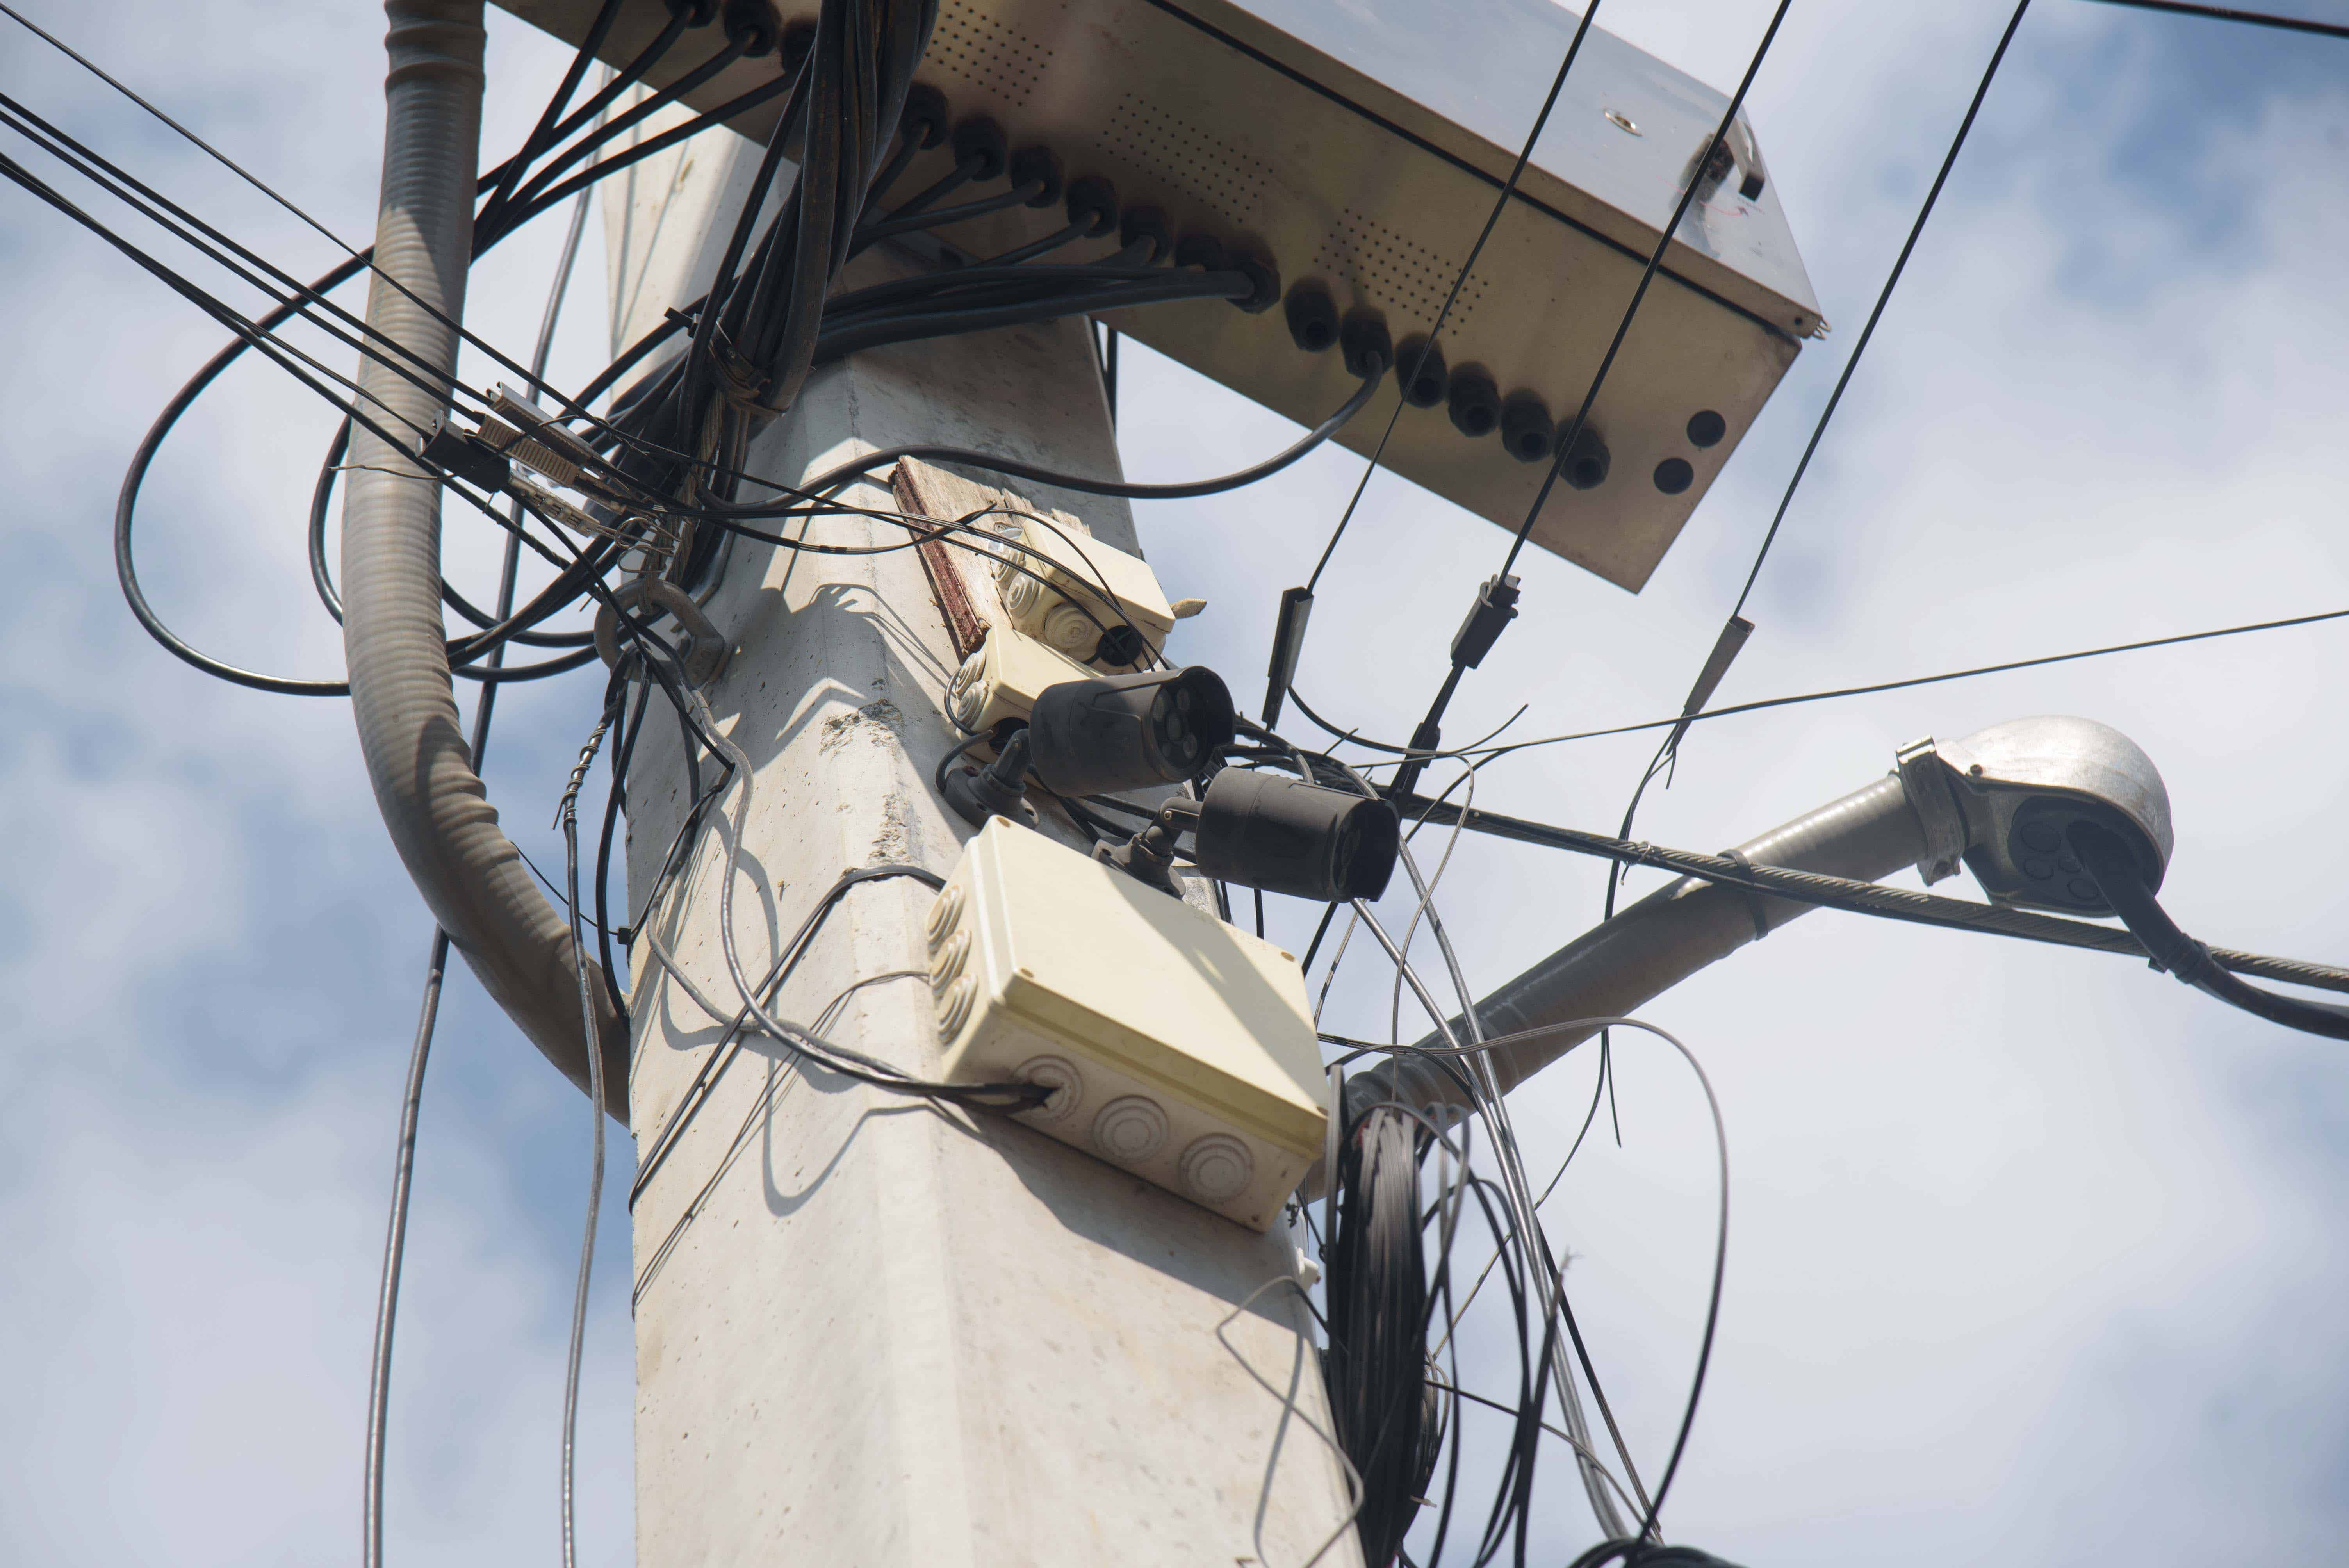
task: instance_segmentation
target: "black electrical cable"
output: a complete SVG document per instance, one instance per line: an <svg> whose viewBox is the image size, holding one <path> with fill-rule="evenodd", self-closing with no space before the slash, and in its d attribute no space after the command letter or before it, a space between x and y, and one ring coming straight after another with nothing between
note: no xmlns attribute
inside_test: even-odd
<svg viewBox="0 0 2349 1568"><path fill-rule="evenodd" d="M1651 720L1488 746L1481 743L1455 748L1420 751L1362 737L1357 730L1343 730L1305 710L1315 724L1337 738L1402 758L1413 757L1428 761L1485 754L1497 756L1520 750L1649 731L1799 705L1872 695L2088 659L2251 634L2313 625L2349 618L2349 609L2339 609L1970 667L1931 675L1769 698Z"/></svg>
<svg viewBox="0 0 2349 1568"><path fill-rule="evenodd" d="M1361 1481L1361 1504L1355 1520L1367 1568L1388 1568L1414 1515L1423 1402L1427 1278L1422 1247L1417 1139L1410 1118L1379 1106L1355 1119L1340 1139L1337 1216L1327 1264L1328 1347L1323 1357L1334 1430Z"/></svg>
<svg viewBox="0 0 2349 1568"><path fill-rule="evenodd" d="M1254 291L1255 281L1240 273L1165 275L1036 301L966 308L897 312L875 320L828 325L816 340L813 363L825 364L867 349L902 342L1051 321L1071 315L1191 300L1243 298Z"/></svg>
<svg viewBox="0 0 2349 1568"><path fill-rule="evenodd" d="M149 603L139 582L131 543L136 505L144 479L162 441L194 400L250 347L275 360L276 353L264 337L304 311L305 304L371 266L372 252L357 253L313 284L299 289L300 298L285 299L258 320L249 323L42 188L9 160L0 160L11 178L99 233L124 253L233 329L236 338L197 371L159 414L128 465L117 508L115 540L118 577L130 608L143 628L165 649L202 672L242 685L283 695L347 696L346 682L295 680L242 669L206 655L169 630ZM482 652L498 638L452 643L452 658ZM333 402L340 401L294 366L279 364Z"/></svg>
<svg viewBox="0 0 2349 1568"><path fill-rule="evenodd" d="M2166 14L2294 31L2311 35L2349 39L2349 26L2216 5L2186 3L2182 0L2100 0L2101 3Z"/></svg>
<svg viewBox="0 0 2349 1568"><path fill-rule="evenodd" d="M168 628L148 601L139 578L132 546L132 527L140 487L164 438L195 399L252 345L242 335L227 347L218 352L173 396L149 428L128 464L116 508L114 542L118 581L135 618L150 637L169 652L198 670L233 683L281 696L348 696L348 683L275 676L234 666L203 654ZM321 286L330 286L363 271L367 263L356 257L332 270ZM289 304L269 313L255 325L265 332L291 318L297 310Z"/></svg>
<svg viewBox="0 0 2349 1568"><path fill-rule="evenodd" d="M1741 616L1796 491L1855 373L1944 187L2031 1L2020 0L1996 46L1960 124L1866 322L1818 418L1779 503L1728 618L1733 623ZM1673 725L1643 771L1622 816L1617 837L1629 839L1647 788L1674 762L1688 724ZM1610 1041L1601 1034L1599 1078L1606 1090L1611 1116L1615 1116ZM1601 918L1612 918L1624 866L1619 861L1608 870ZM1621 1138L1619 1116L1614 1131L1619 1146Z"/></svg>
<svg viewBox="0 0 2349 1568"><path fill-rule="evenodd" d="M358 316L55 126L9 96L0 93L0 122L106 192L268 298L273 305L299 303L309 324L423 390L440 397L450 392L450 378L409 349L375 331ZM357 391L357 383L280 339L278 346ZM134 257L139 254L102 225L93 225L101 235Z"/></svg>
<svg viewBox="0 0 2349 1568"><path fill-rule="evenodd" d="M0 12L18 24L233 173L264 196L347 253L353 248L307 212L116 77L4 2L0 4ZM617 5L620 0L607 0L607 5Z"/></svg>
<svg viewBox="0 0 2349 1568"><path fill-rule="evenodd" d="M2031 1L2020 0L1996 46L1960 124L1854 346L1813 429L1776 510L1730 615L1733 618L1742 614L1796 491L1884 313L1948 180Z"/></svg>
<svg viewBox="0 0 2349 1568"><path fill-rule="evenodd" d="M242 684L256 686L262 689L282 691L301 695L339 695L337 689L343 683L325 682L294 682L276 677L259 676L256 672L235 671L233 667L208 659L169 633L167 628L163 628L138 588L135 569L128 552L129 524L129 507L119 509L118 534L118 571L124 579L126 596L130 600L134 612L149 632L177 655L210 673L238 681ZM224 356L217 359L200 373L198 377L166 411L164 418L158 421L160 428L150 433L154 439L142 448L139 459L134 462L132 471L126 475L126 500L134 502L140 479L143 477L143 470L151 460L153 445L160 442L160 438L177 418L195 393L200 391L225 367L225 361L233 360L247 347L256 346L250 335L241 330L238 340ZM324 290L348 278L358 269L371 264L371 253L354 253L349 262L328 274L327 278L302 292L307 304L324 304L348 318L349 313L341 311L322 298ZM534 153L534 149L526 145L524 150L484 178L483 184L495 190L502 188L505 181L527 162ZM506 232L512 232L511 224L502 229L492 222L477 224L476 254L486 250ZM272 329L300 310L298 304L294 312L282 308L274 310L264 320L264 331ZM285 205L332 238L331 232L309 219L274 192L271 191L272 198ZM535 674L557 673L559 669L575 666L559 663L536 668ZM153 108L109 78L104 78L151 112ZM617 88L626 85L627 74L624 72L613 86L607 87L606 93L616 91ZM496 353L493 346L484 346L502 362L518 370L522 368ZM509 678L525 678L533 672L516 671ZM184 129L158 113L158 117L185 134ZM534 375L529 377L533 385L543 387L543 383ZM480 340L469 333L464 335L467 340L479 344ZM582 67L574 71L571 81L574 84ZM239 169L239 173L251 181L253 177ZM407 352L395 344L389 346L403 353ZM331 589L322 583L322 589L330 594ZM205 146L200 139L190 137L200 146ZM481 645L477 641L474 651L478 653ZM606 127L603 134L608 135L610 129ZM292 304L293 301L285 301L282 304ZM296 283L295 286L299 291L302 287ZM371 349L367 349L371 355L375 352ZM388 365L393 361L384 360ZM207 151L213 150L206 147Z"/></svg>
<svg viewBox="0 0 2349 1568"><path fill-rule="evenodd" d="M2127 931L2022 909L1964 901L1882 884L1672 849L1476 810L1469 811L1414 796L1389 797L1399 810L1423 812L1429 820L1446 825L1460 821L1469 830L1522 842L1641 865L1806 903L1914 923L2136 957L2148 956L2146 946ZM2212 960L2229 972L2280 982L2349 993L2349 969L2224 949L2211 949Z"/></svg>
<svg viewBox="0 0 2349 1568"><path fill-rule="evenodd" d="M709 1164L707 1175L691 1200L685 1204L657 1244L639 1250L643 1262L632 1285L630 1306L632 1315L689 1228L698 1219L742 1150L753 1143L753 1134L764 1124L779 1091L788 1081L789 1064L770 1064L767 1079L752 1100L722 1152ZM898 980L927 980L926 967L910 967L860 976L835 994L817 1016L812 1027L826 1029L853 996L868 987Z"/></svg>
<svg viewBox="0 0 2349 1568"><path fill-rule="evenodd" d="M716 1087L717 1080L741 1047L750 1030L750 1009L740 1008L661 1127L646 1141L627 1202L631 1211L676 1146L683 1131ZM890 862L858 868L843 873L820 899L785 944L758 988L759 995L771 999L789 977L837 903L854 885L875 880L908 876L936 890L945 886L945 879L927 868L914 864ZM654 941L647 927L655 916L649 907L636 927L640 937Z"/></svg>
<svg viewBox="0 0 2349 1568"><path fill-rule="evenodd" d="M897 213L862 226L855 232L854 249L861 251L886 237L965 221L1030 204L1048 188L1042 181L1031 181L996 195L951 207Z"/></svg>
<svg viewBox="0 0 2349 1568"><path fill-rule="evenodd" d="M1671 217L1663 228L1573 419L1562 426L1554 445L1552 459L1523 521L1515 531L1494 583L1510 582L1509 573L1587 427L1588 417L1679 228L1703 181L1701 159L1689 171ZM1747 67L1706 148L1723 147L1774 41L1793 0L1780 0ZM1438 726L1466 671L1455 639L1454 656L1439 688L1413 732L1414 748L1431 748L1439 734ZM1397 788L1407 790L1415 785L1421 763L1406 759L1397 777Z"/></svg>
<svg viewBox="0 0 2349 1568"><path fill-rule="evenodd" d="M629 131L663 108L678 101L743 57L750 39L746 34L729 34L712 54L665 87L643 97L620 113L607 117L596 127L597 135L550 157L537 170L513 187L510 201L498 203L528 212L537 201L553 194L551 183L591 153L595 146L605 144Z"/></svg>
<svg viewBox="0 0 2349 1568"><path fill-rule="evenodd" d="M118 500L115 538L118 575L135 616L159 645L198 669L232 682L286 696L347 696L347 683L293 680L244 670L202 654L164 626L140 591L131 550L131 521L140 483L160 441L201 384L208 383L234 356L218 355L165 410L134 455ZM254 346L295 378L395 448L399 439L343 399L295 361L310 356L281 355L280 346L265 336L266 327L250 321L70 204L5 156L0 156L0 173L97 233L130 260L239 335L238 348ZM475 655L501 639L488 634L452 645L452 658ZM451 485L453 491L505 528L515 527L464 486ZM563 568L572 566L533 539L531 546Z"/></svg>
<svg viewBox="0 0 2349 1568"><path fill-rule="evenodd" d="M2075 822L2067 830L2068 842L2128 931L2150 958L2152 966L2234 1007L2290 1028L2334 1039L2349 1039L2349 1007L2288 997L2253 986L2238 978L2221 956L2188 935L2166 913L2147 883L2137 858L2127 842L2110 829L2085 820Z"/></svg>
<svg viewBox="0 0 2349 1568"><path fill-rule="evenodd" d="M898 150L875 175L868 192L865 212L874 211L885 199L887 193L927 144L920 133L921 128L901 119Z"/></svg>
<svg viewBox="0 0 2349 1568"><path fill-rule="evenodd" d="M1701 168L1692 166L1669 222L1664 226L1575 417L1559 431L1548 468L1524 520L1514 535L1494 582L1509 582L1509 573L1585 428L1590 413L1682 221L1703 181ZM1754 79L1774 42L1792 0L1781 0L1707 148L1723 147ZM1454 657L1444 680L1413 733L1415 748L1433 747L1441 720L1466 670L1455 639ZM1407 759L1398 776L1398 787L1406 790L1416 784L1420 762Z"/></svg>
<svg viewBox="0 0 2349 1568"><path fill-rule="evenodd" d="M584 47L574 55L575 73L569 73L523 142L522 151L492 180L483 180L484 209L499 215L512 207L512 195L529 163L551 151L582 127L599 118L626 90L640 82L647 72L658 64L694 23L690 6L672 5L667 20L629 62L618 67L587 100L564 111L569 96L585 77L585 59L593 59L593 50Z"/></svg>
<svg viewBox="0 0 2349 1568"><path fill-rule="evenodd" d="M806 494L822 495L905 458L970 467L1080 492L1143 500L1190 499L1237 490L1283 469L1324 442L1363 407L1379 387L1384 373L1384 366L1365 379L1343 406L1291 447L1249 468L1210 480L1161 484L1138 484L1070 475L995 456L952 446L916 444L884 449L842 465L802 487Z"/></svg>
<svg viewBox="0 0 2349 1568"><path fill-rule="evenodd" d="M357 250L315 217L119 81L11 8L0 5L0 9L154 119L214 160L318 233L333 242L363 267L372 266L372 249ZM666 46L655 46L614 77L595 98L577 110L554 134L558 140L632 82ZM519 153L481 176L480 188L490 192L503 187L545 148L528 140ZM551 108L560 103L585 72L585 50L581 52ZM492 231L478 249L484 250L512 229L512 225ZM463 335L471 345L496 356L495 346L468 333ZM428 303L419 302L444 324L462 333L461 324L452 322ZM387 349L414 357L401 345L387 344ZM498 355L500 364L519 371L521 366ZM385 279L389 285L409 292L395 280ZM607 12L616 0L606 0ZM313 284L316 290L331 285Z"/></svg>
<svg viewBox="0 0 2349 1568"><path fill-rule="evenodd" d="M563 77L523 144L525 149L552 144L561 139L555 126L566 105L584 80L587 69L599 54L626 0L603 0ZM510 160L499 177L491 186L484 204L493 208L503 203L522 172L523 159ZM633 81L652 61L647 57L636 69L614 73L614 82ZM621 87L607 85L605 92L616 97ZM673 14L672 26L683 23L683 16ZM601 103L590 105L585 112L592 113ZM664 36L674 38L675 33L665 27Z"/></svg>
<svg viewBox="0 0 2349 1568"><path fill-rule="evenodd" d="M982 258L975 264L981 267L1008 266L1025 263L1095 233L1095 220L1088 217L1027 243L992 257Z"/></svg>
<svg viewBox="0 0 2349 1568"><path fill-rule="evenodd" d="M508 223L517 228L579 191L594 186L613 174L687 140L714 127L726 125L791 89L797 77L781 74L695 118L609 156L531 196L528 202L500 215ZM598 146L616 131L616 120L599 129Z"/></svg>
<svg viewBox="0 0 2349 1568"><path fill-rule="evenodd" d="M606 804L598 841L595 876L595 915L601 959L607 988L618 1016L629 1018L628 999L618 985L618 966L611 944L609 904L609 879L617 822L626 797L628 772L639 732L650 702L651 689L648 684L640 693L634 713L626 722L619 740L615 747Z"/></svg>

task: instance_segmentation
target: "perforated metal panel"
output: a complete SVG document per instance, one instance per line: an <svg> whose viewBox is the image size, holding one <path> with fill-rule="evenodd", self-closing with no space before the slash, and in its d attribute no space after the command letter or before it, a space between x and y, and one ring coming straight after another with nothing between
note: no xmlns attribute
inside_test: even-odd
<svg viewBox="0 0 2349 1568"><path fill-rule="evenodd" d="M1123 93L1102 137L1102 150L1165 187L1182 191L1205 210L1219 213L1237 230L1257 224L1271 191L1269 165L1234 142L1206 131L1134 93Z"/></svg>
<svg viewBox="0 0 2349 1568"><path fill-rule="evenodd" d="M1178 234L1203 233L1271 260L1287 285L1318 280L1343 308L1378 313L1397 343L1430 328L1501 188L1578 19L1545 0L1492 0L1433 6L1416 0L947 0L919 77L945 94L956 116L992 116L1017 147L1049 146L1071 174L1106 177L1126 204L1159 207ZM1488 375L1503 395L1531 394L1562 420L1578 406L1696 159L1727 106L1724 96L1593 27L1520 185L1444 325L1442 351L1454 373ZM1613 461L1597 489L1557 487L1530 538L1630 590L1642 585L1820 319L1773 182L1747 200L1733 177L1692 201L1592 415ZM1123 312L1108 318L1123 331L1302 423L1319 423L1353 390L1338 356L1297 349L1278 310L1249 315L1219 303L1188 302ZM1384 459L1392 469L1507 529L1521 523L1548 466L1515 460L1494 435L1464 436L1440 408L1403 410ZM1064 214L1019 208L942 231L960 257L983 259L1060 229ZM595 8L593 0L500 0L517 14L575 40ZM613 33L606 57L633 55L667 15L659 0L638 0ZM1340 440L1367 452L1397 404L1392 379ZM727 71L692 101L719 103L776 68L761 61ZM916 190L948 169L945 149L917 159L902 189ZM1114 247L1110 238L1068 248L1055 259L1083 260ZM814 0L784 0L786 19L813 15ZM683 48L665 81L703 57ZM740 129L764 137L773 116Z"/></svg>
<svg viewBox="0 0 2349 1568"><path fill-rule="evenodd" d="M1024 108L1050 74L1056 51L1038 41L1019 26L958 0L947 0L942 6L925 60L930 74L947 76L971 86L1012 108Z"/></svg>

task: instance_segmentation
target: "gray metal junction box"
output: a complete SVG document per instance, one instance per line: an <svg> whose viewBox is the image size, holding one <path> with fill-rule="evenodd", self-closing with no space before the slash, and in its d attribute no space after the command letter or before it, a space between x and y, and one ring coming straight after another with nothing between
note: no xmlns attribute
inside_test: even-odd
<svg viewBox="0 0 2349 1568"><path fill-rule="evenodd" d="M1107 178L1124 205L1160 208L1176 234L1202 233L1271 260L1287 288L1319 280L1340 308L1376 311L1398 345L1429 328L1502 187L1578 23L1574 14L1540 0L945 0L918 78L944 93L953 118L992 117L1014 147L1049 146L1071 175ZM1732 139L1734 164L1696 168L1727 98L1593 26L1520 185L1446 322L1441 346L1450 367L1481 366L1501 395L1532 394L1558 422L1572 418L1688 177L1702 181L1592 414L1612 461L1595 488L1556 487L1531 540L1633 592L1642 586L1821 317L1778 197L1747 128ZM1218 301L1133 308L1104 318L1140 341L1299 422L1319 423L1355 386L1336 352L1306 353L1293 343L1281 309L1249 315ZM1404 408L1383 460L1408 479L1507 529L1519 525L1547 468L1509 456L1495 435L1465 436L1440 407ZM962 253L983 257L1044 236L1067 222L1061 211L1016 209L939 230ZM596 0L498 0L504 8L564 39L583 38ZM663 0L636 0L610 34L604 57L626 61L667 18ZM771 58L738 63L689 98L708 108L774 76ZM1339 439L1367 454L1399 399L1393 377ZM672 80L718 46L716 29L688 36L649 79ZM945 147L918 160L898 189L916 191L950 166ZM1067 248L1053 259L1080 260L1115 248L1115 236ZM781 0L785 23L813 16L815 0ZM775 118L771 105L739 126L763 138Z"/></svg>

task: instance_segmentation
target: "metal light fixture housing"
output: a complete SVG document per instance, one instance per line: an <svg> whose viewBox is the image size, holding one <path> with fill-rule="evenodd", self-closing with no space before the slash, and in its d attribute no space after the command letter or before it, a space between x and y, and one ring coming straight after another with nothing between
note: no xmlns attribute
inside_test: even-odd
<svg viewBox="0 0 2349 1568"><path fill-rule="evenodd" d="M1962 859L1993 903L2098 916L2114 913L2095 881L2072 853L2064 836L2074 821L2092 820L2123 836L2136 854L2147 889L2158 889L2175 845L2168 797L2159 772L2144 751L2116 729L2085 717L2044 715L1995 725L1959 740L1930 746L1962 828ZM1916 748L1904 752L1902 773L1914 802L1920 794L1911 769ZM1926 810L1929 844L1935 837L1930 806Z"/></svg>

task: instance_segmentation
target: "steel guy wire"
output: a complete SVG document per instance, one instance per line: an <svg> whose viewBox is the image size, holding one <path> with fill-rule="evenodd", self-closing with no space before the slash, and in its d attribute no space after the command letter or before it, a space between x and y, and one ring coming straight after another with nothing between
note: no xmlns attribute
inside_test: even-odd
<svg viewBox="0 0 2349 1568"><path fill-rule="evenodd" d="M1702 160L1692 167L1672 214L1648 261L1644 271L1571 425L1559 432L1546 478L1504 558L1500 572L1506 575L1520 552L1586 424L1589 414L1680 225L1702 182ZM1780 0L1716 130L1706 144L1707 150L1722 145L1742 109L1746 97L1774 42L1793 0Z"/></svg>
<svg viewBox="0 0 2349 1568"><path fill-rule="evenodd" d="M1342 730L1306 710L1316 725L1340 741L1391 754L1386 759L1356 764L1364 769L1395 765L1408 756L1429 761L1484 755L1499 756L1516 751L1666 728L1686 722L1700 722L1816 702L1868 696L2116 655L2190 644L2243 634L2307 626L2349 618L2349 607L1986 665L1935 674L1763 699L1661 718L1494 745L1479 744L1455 748L1415 751L1363 737L1356 730Z"/></svg>
<svg viewBox="0 0 2349 1568"><path fill-rule="evenodd" d="M2349 26L2235 8L2189 3L2184 0L2100 0L2101 3L2162 14L2269 27L2349 40Z"/></svg>
<svg viewBox="0 0 2349 1568"><path fill-rule="evenodd" d="M1862 329L1802 452L1732 611L1732 620L1742 614L1796 491L1854 375L1941 193L2031 1L2019 1L1992 53L1951 144Z"/></svg>
<svg viewBox="0 0 2349 1568"><path fill-rule="evenodd" d="M1445 323L1475 263L1514 194L1546 126L1601 1L1588 0L1564 57L1509 173L1476 239L1458 272L1414 362L1402 375L1404 387L1416 379L1428 356L1433 353ZM1309 593L1312 592L1349 525L1408 402L1400 397L1332 532L1304 585Z"/></svg>

